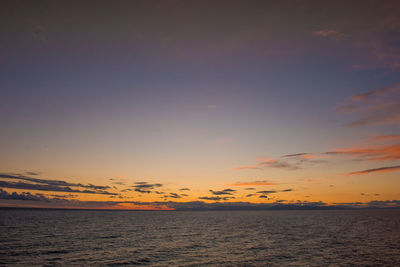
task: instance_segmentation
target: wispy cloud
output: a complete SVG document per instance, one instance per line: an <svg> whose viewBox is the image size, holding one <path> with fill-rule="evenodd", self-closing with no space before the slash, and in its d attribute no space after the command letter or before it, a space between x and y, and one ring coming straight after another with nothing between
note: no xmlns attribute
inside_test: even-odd
<svg viewBox="0 0 400 267"><path fill-rule="evenodd" d="M144 190L140 188L135 188L134 191L141 193L147 193L148 194L152 192L151 190Z"/></svg>
<svg viewBox="0 0 400 267"><path fill-rule="evenodd" d="M1 178L12 179L23 180L31 182L50 185L59 186L73 186L92 189L98 189L103 190L108 189L111 187L109 186L102 186L90 184L87 185L79 183L72 183L60 180L56 180L42 179L31 177L19 174L0 173L0 180Z"/></svg>
<svg viewBox="0 0 400 267"><path fill-rule="evenodd" d="M46 202L53 201L54 201L54 198L48 199L50 198L48 198L42 194L32 194L29 192L25 192L19 193L15 192L11 193L11 194L4 190L0 188L0 199L20 200L42 201Z"/></svg>
<svg viewBox="0 0 400 267"><path fill-rule="evenodd" d="M255 169L278 168L281 169L292 170L296 170L300 169L299 164L297 163L290 163L286 161L278 160L271 158L267 158L257 157L256 160L259 163L252 165L242 166L233 168L233 170Z"/></svg>
<svg viewBox="0 0 400 267"><path fill-rule="evenodd" d="M161 184L150 184L146 182L136 182L134 183L136 184L131 187L138 188L145 188L152 189L156 187L160 187L163 185Z"/></svg>
<svg viewBox="0 0 400 267"><path fill-rule="evenodd" d="M233 189L225 189L220 191L208 190L214 195L231 195L237 191Z"/></svg>
<svg viewBox="0 0 400 267"><path fill-rule="evenodd" d="M222 197L216 196L214 197L199 197L198 199L206 200L219 201L224 200L224 201L232 199L234 199L234 197Z"/></svg>
<svg viewBox="0 0 400 267"><path fill-rule="evenodd" d="M347 175L363 175L373 173L380 173L389 172L400 171L400 165L398 165L396 166L383 167L377 168L369 169L358 171L348 173Z"/></svg>
<svg viewBox="0 0 400 267"><path fill-rule="evenodd" d="M344 38L344 34L343 34L338 31L330 29L323 29L319 30L315 30L311 32L316 36L338 40L340 40Z"/></svg>
<svg viewBox="0 0 400 267"><path fill-rule="evenodd" d="M294 154L290 154L282 156L284 158L296 158L303 161L308 160L309 160L321 157L321 156L315 154L309 153L298 153Z"/></svg>
<svg viewBox="0 0 400 267"><path fill-rule="evenodd" d="M392 161L400 159L400 144L389 144L391 145L386 145L364 146L355 146L344 148L337 148L325 153L333 155L346 155L351 156L357 159L363 160L374 161Z"/></svg>
<svg viewBox="0 0 400 267"><path fill-rule="evenodd" d="M281 190L281 192L290 192L295 190L293 189L283 189L285 190Z"/></svg>
<svg viewBox="0 0 400 267"><path fill-rule="evenodd" d="M152 193L152 190L159 187L162 187L163 185L158 183L154 184L150 184L146 182L134 182L136 183L132 186L134 189L134 191L141 193L148 193L146 194Z"/></svg>
<svg viewBox="0 0 400 267"><path fill-rule="evenodd" d="M400 134L395 134L393 135L388 135L374 136L367 139L367 141L385 141L383 142L388 141L395 141L400 140Z"/></svg>
<svg viewBox="0 0 400 267"><path fill-rule="evenodd" d="M18 182L0 181L0 187L7 188L23 189L32 190L48 191L61 192L70 192L77 193L94 194L113 195L117 195L119 194L109 192L104 190L84 190L74 189L70 187L66 186L61 186L42 184L35 184L23 182Z"/></svg>
<svg viewBox="0 0 400 267"><path fill-rule="evenodd" d="M177 198L182 198L182 196L176 193L171 193L168 195L164 197Z"/></svg>
<svg viewBox="0 0 400 267"><path fill-rule="evenodd" d="M262 170L260 169L273 168L283 169L290 170L296 170L301 169L304 164L310 164L323 163L323 158L327 158L325 154L306 153L302 152L304 153L300 153L290 154L284 155L279 159L260 157L256 157L255 159L257 162L256 164L243 166L232 168L234 170L257 169Z"/></svg>
<svg viewBox="0 0 400 267"><path fill-rule="evenodd" d="M353 101L364 102L370 100L376 97L385 96L395 89L394 88L384 87L385 88L380 88L376 90L370 91L352 96L347 99Z"/></svg>
<svg viewBox="0 0 400 267"><path fill-rule="evenodd" d="M7 181L0 181L0 186L7 188L25 189L46 191L67 192L83 193L92 194L117 195L116 193L112 193L105 190L112 188L109 186L103 186L88 184L72 183L60 180L53 180L41 179L33 177L17 174L0 173L0 178ZM11 182L6 180L19 180L16 182ZM75 188L87 188L84 190L80 190Z"/></svg>
<svg viewBox="0 0 400 267"><path fill-rule="evenodd" d="M342 102L337 105L337 110L343 113L357 115L359 118L347 124L349 126L379 125L384 125L389 124L396 125L400 125L400 82L391 87L380 88L375 90L359 94L349 97L346 101Z"/></svg>

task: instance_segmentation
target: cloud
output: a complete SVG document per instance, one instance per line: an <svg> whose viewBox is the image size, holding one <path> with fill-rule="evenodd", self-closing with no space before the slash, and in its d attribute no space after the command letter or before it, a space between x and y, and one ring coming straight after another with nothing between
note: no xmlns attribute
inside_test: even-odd
<svg viewBox="0 0 400 267"><path fill-rule="evenodd" d="M352 172L351 172L346 175L361 175L373 173L380 173L389 172L400 171L400 165L395 166L384 167L369 169L360 171Z"/></svg>
<svg viewBox="0 0 400 267"><path fill-rule="evenodd" d="M391 135L375 136L371 137L366 140L370 141L395 141L400 140L400 134L393 134L395 135Z"/></svg>
<svg viewBox="0 0 400 267"><path fill-rule="evenodd" d="M310 202L306 200L302 201L304 200L297 200L296 204L301 205L305 205L320 206L327 206L328 204L324 202L320 201L316 202Z"/></svg>
<svg viewBox="0 0 400 267"><path fill-rule="evenodd" d="M348 126L383 125L400 125L400 82L391 87L387 87L374 90L352 96L346 99L346 101L342 102L337 105L337 110L346 114L353 114L359 117L346 125Z"/></svg>
<svg viewBox="0 0 400 267"><path fill-rule="evenodd" d="M302 161L310 160L321 157L322 156L310 153L295 153L297 154L292 154L281 156L284 158L295 158Z"/></svg>
<svg viewBox="0 0 400 267"><path fill-rule="evenodd" d="M391 144L387 145L363 146L356 146L341 148L333 149L325 154L333 155L345 155L353 157L357 159L371 161L394 161L400 159L400 144Z"/></svg>
<svg viewBox="0 0 400 267"><path fill-rule="evenodd" d="M148 190L144 190L140 188L135 188L134 191L141 193L147 193L148 194L152 192L153 191Z"/></svg>
<svg viewBox="0 0 400 267"><path fill-rule="evenodd" d="M247 194L246 197L249 197L256 196L256 194Z"/></svg>
<svg viewBox="0 0 400 267"><path fill-rule="evenodd" d="M119 192L124 192L133 191L133 189L124 189Z"/></svg>
<svg viewBox="0 0 400 267"><path fill-rule="evenodd" d="M218 191L208 190L214 195L231 195L236 192L236 190L230 189L223 189L225 190Z"/></svg>
<svg viewBox="0 0 400 267"><path fill-rule="evenodd" d="M316 36L338 40L340 40L344 38L344 35L341 33L335 30L325 29L321 29L323 30L315 30L311 32Z"/></svg>
<svg viewBox="0 0 400 267"><path fill-rule="evenodd" d="M268 199L268 196L266 195L260 195L259 198L264 198Z"/></svg>
<svg viewBox="0 0 400 267"><path fill-rule="evenodd" d="M61 194L63 195L59 194L51 194L47 196L49 196L59 198L75 198L79 196L80 195L74 194Z"/></svg>
<svg viewBox="0 0 400 267"><path fill-rule="evenodd" d="M179 194L175 193L169 193L171 194L167 197L174 198L182 198Z"/></svg>
<svg viewBox="0 0 400 267"><path fill-rule="evenodd" d="M256 188L246 188L243 190L256 190Z"/></svg>
<svg viewBox="0 0 400 267"><path fill-rule="evenodd" d="M178 190L180 191L190 191L190 188L182 188L180 189Z"/></svg>
<svg viewBox="0 0 400 267"><path fill-rule="evenodd" d="M15 192L11 193L0 189L0 196L3 205L27 207L32 206L30 203L36 203L33 207L51 208L108 209L136 209L140 210L145 209L180 210L286 210L309 209L332 209L365 208L371 207L380 208L400 208L400 200L387 200L379 201L375 200L367 202L335 203L330 205L321 201L317 202L299 201L292 203L281 203L285 200L278 200L274 202L268 203L234 202L219 202L234 199L234 197L202 197L198 198L210 201L217 201L212 203L200 201L185 202L163 201L146 202L134 201L89 201L71 200L59 198L52 198L39 194L33 194L25 192L19 194Z"/></svg>
<svg viewBox="0 0 400 267"><path fill-rule="evenodd" d="M234 186L255 186L272 185L276 185L276 183L269 182L265 180L259 180L261 181L257 181L241 182L237 182L233 184L230 185ZM246 188L246 190L251 190L253 189Z"/></svg>
<svg viewBox="0 0 400 267"><path fill-rule="evenodd" d="M210 109L215 109L218 107L215 105L208 105L207 108Z"/></svg>
<svg viewBox="0 0 400 267"><path fill-rule="evenodd" d="M39 175L39 173L30 171L26 172L27 175Z"/></svg>
<svg viewBox="0 0 400 267"><path fill-rule="evenodd" d="M135 185L131 187L138 188L145 188L154 189L156 187L160 187L163 185L161 184L150 184L146 182L135 182Z"/></svg>
<svg viewBox="0 0 400 267"><path fill-rule="evenodd" d="M90 184L86 185L78 183L72 183L60 180L54 180L40 179L23 175L18 174L14 174L0 173L0 178L23 180L36 183L48 185L53 186L69 186L86 188L98 190L103 190L110 189L110 186L101 186Z"/></svg>
<svg viewBox="0 0 400 267"><path fill-rule="evenodd" d="M36 190L45 191L66 192L82 193L93 194L113 195L117 195L119 194L109 192L104 190L84 190L72 189L71 187L67 186L61 186L45 184L34 184L23 182L16 182L0 181L0 187L9 188L21 189Z"/></svg>
<svg viewBox="0 0 400 267"><path fill-rule="evenodd" d="M152 189L154 189L158 187L162 187L163 185L158 183L154 184L150 184L146 182L135 182L135 184L131 187L135 188L134 191L142 193L151 193L152 191Z"/></svg>
<svg viewBox="0 0 400 267"><path fill-rule="evenodd" d="M0 199L20 200L24 200L39 201L49 202L50 200L50 199L41 194L36 194L34 195L28 192L23 192L19 194L17 192L9 193L0 188Z"/></svg>
<svg viewBox="0 0 400 267"><path fill-rule="evenodd" d="M275 160L277 159L267 158L257 157L256 160L259 163L252 165L242 166L233 168L233 170L255 169L256 169L277 168L291 170L296 170L300 169L300 168L297 163L293 164L285 161Z"/></svg>
<svg viewBox="0 0 400 267"><path fill-rule="evenodd" d="M348 98L349 100L354 101L364 102L372 99L376 97L385 96L389 93L394 90L394 88L390 88L384 87L386 88L380 88L376 90L370 91L352 96Z"/></svg>
<svg viewBox="0 0 400 267"><path fill-rule="evenodd" d="M218 201L222 200L226 201L227 200L235 198L233 197L221 197L217 196L215 197L200 197L197 199L210 200Z"/></svg>
<svg viewBox="0 0 400 267"><path fill-rule="evenodd" d="M290 192L295 190L293 189L284 189L286 190L281 190L281 192Z"/></svg>
<svg viewBox="0 0 400 267"><path fill-rule="evenodd" d="M367 202L366 205L373 206L380 206L387 207L396 206L396 207L400 206L400 200L388 200L384 201L372 200L374 201Z"/></svg>
<svg viewBox="0 0 400 267"><path fill-rule="evenodd" d="M342 52L347 51L346 55L349 60L349 64L359 69L364 69L373 68L378 71L382 71L382 68L393 71L400 67L400 52L398 44L398 33L400 28L399 9L399 5L398 1L385 1L378 4L375 2L363 2L362 7L358 8L359 12L346 15L342 13L340 15L330 12L330 14L325 14L328 20L321 24L322 20L315 24L321 27L314 30L311 34L327 40L336 40L335 45L343 49ZM321 14L322 10L318 10L317 13ZM368 14L374 14L373 16Z"/></svg>

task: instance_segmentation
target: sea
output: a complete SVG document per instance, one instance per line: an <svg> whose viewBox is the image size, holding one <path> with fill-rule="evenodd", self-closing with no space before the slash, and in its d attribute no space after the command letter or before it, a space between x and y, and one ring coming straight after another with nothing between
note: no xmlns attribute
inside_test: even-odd
<svg viewBox="0 0 400 267"><path fill-rule="evenodd" d="M134 266L138 265L151 266L400 266L400 210L312 210L260 211L121 211L73 210L8 209L1 209L0 214L0 266Z"/></svg>

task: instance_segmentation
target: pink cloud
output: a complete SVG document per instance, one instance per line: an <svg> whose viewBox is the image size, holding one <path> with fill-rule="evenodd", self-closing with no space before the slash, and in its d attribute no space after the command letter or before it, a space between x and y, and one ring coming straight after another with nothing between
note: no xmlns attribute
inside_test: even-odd
<svg viewBox="0 0 400 267"><path fill-rule="evenodd" d="M366 140L368 141L395 141L400 140L400 134L394 134L396 135L391 135L375 136L371 137Z"/></svg>
<svg viewBox="0 0 400 267"><path fill-rule="evenodd" d="M313 34L317 36L319 36L325 38L329 38L337 40L343 39L344 37L345 36L341 33L335 30L332 30L324 29L322 30L318 30L312 31Z"/></svg>
<svg viewBox="0 0 400 267"><path fill-rule="evenodd" d="M339 148L333 149L327 154L336 154L347 155L358 159L370 161L392 161L400 159L400 144L390 144L392 145L376 146L355 146L344 148Z"/></svg>

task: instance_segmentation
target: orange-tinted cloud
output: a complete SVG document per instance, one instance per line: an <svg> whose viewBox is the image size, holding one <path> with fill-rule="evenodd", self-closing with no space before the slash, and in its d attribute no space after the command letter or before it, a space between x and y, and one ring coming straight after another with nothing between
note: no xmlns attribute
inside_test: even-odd
<svg viewBox="0 0 400 267"><path fill-rule="evenodd" d="M333 154L348 155L362 160L375 161L392 161L400 159L400 144L390 144L392 145L376 146L372 146L366 147L356 146L345 148L340 148L334 149L327 154Z"/></svg>
<svg viewBox="0 0 400 267"><path fill-rule="evenodd" d="M234 186L254 186L271 185L276 185L276 183L269 182L265 180L261 180L263 181L257 181L241 182L237 182L233 184L230 185Z"/></svg>
<svg viewBox="0 0 400 267"><path fill-rule="evenodd" d="M282 156L282 157L287 158L296 158L302 160L309 160L318 158L322 158L326 156L322 155L318 155L310 153L297 153L295 154L291 154Z"/></svg>
<svg viewBox="0 0 400 267"><path fill-rule="evenodd" d="M380 173L389 172L400 171L400 165L396 165L398 166L393 166L377 168L369 169L360 171L352 172L351 172L346 175L361 175L373 173Z"/></svg>

